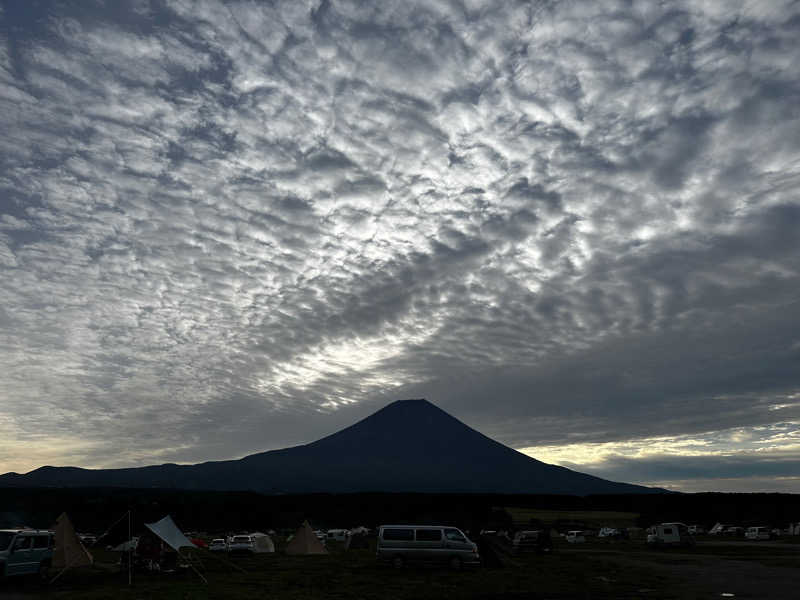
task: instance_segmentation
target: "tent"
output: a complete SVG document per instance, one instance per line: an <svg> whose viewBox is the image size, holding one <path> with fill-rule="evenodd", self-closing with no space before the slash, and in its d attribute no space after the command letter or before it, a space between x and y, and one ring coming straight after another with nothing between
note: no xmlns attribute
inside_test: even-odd
<svg viewBox="0 0 800 600"><path fill-rule="evenodd" d="M138 544L139 537L134 537L129 540L111 548L112 551L117 552L127 552L135 550Z"/></svg>
<svg viewBox="0 0 800 600"><path fill-rule="evenodd" d="M327 551L315 534L309 525L308 521L304 521L298 529L289 543L286 548L286 553L294 555L327 554Z"/></svg>
<svg viewBox="0 0 800 600"><path fill-rule="evenodd" d="M145 561L151 570L170 570L177 565L177 557L181 558L185 564L192 568L203 581L207 583L206 579L198 570L196 565L200 565L198 558L190 553L182 553L181 550L187 548L196 550L197 546L188 539L175 524L171 517L167 515L159 521L152 523L145 523L145 527L149 530L152 536L145 535L140 538L137 550L137 554L141 560ZM175 552L164 551L164 546L168 547Z"/></svg>
<svg viewBox="0 0 800 600"><path fill-rule="evenodd" d="M167 515L159 521L152 523L145 523L145 526L160 539L177 552L179 552L181 548L186 547L194 548L196 547L180 530L175 524L171 517Z"/></svg>
<svg viewBox="0 0 800 600"><path fill-rule="evenodd" d="M93 565L94 561L92 556L83 545L78 537L72 524L66 513L62 513L56 521L55 532L55 546L52 558L51 566L62 570L56 578L69 568Z"/></svg>
<svg viewBox="0 0 800 600"><path fill-rule="evenodd" d="M253 552L258 553L275 553L275 547L273 542L269 535L260 532L256 532L251 534L253 538L254 542Z"/></svg>

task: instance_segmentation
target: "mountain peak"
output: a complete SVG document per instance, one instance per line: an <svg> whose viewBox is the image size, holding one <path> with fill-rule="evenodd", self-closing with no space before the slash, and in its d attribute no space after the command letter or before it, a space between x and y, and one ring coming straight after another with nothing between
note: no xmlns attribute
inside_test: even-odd
<svg viewBox="0 0 800 600"><path fill-rule="evenodd" d="M195 465L163 465L126 469L96 470L44 467L24 476L0 475L0 485L69 486L171 487L188 489L249 490L287 493L379 491L386 492L562 493L571 494L609 493L641 493L661 491L608 481L538 461L487 437L425 399L408 399L393 402L349 427L307 445L255 454L240 460L202 463Z"/></svg>

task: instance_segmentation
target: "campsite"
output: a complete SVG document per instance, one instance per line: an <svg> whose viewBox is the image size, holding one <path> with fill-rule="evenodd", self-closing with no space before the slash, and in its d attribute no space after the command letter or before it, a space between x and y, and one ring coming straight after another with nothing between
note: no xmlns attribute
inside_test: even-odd
<svg viewBox="0 0 800 600"><path fill-rule="evenodd" d="M445 568L411 568L400 571L376 563L372 549L345 551L339 547L322 556L290 556L280 552L239 557L235 563L242 571L204 558L206 583L192 573L172 574L137 574L132 586L128 586L123 573L103 570L76 570L45 590L34 579L4 583L3 598L22 599L45 595L49 598L287 598L479 598L483 599L522 598L666 598L720 597L720 593L734 593L736 598L790 598L799 587L800 575L797 565L800 544L764 547L734 542L701 544L693 550L667 554L647 550L636 544L629 545L590 543L579 549L557 542L556 551L548 556L533 554L515 558L515 565L501 568L486 567L457 573ZM99 550L95 559L101 561L113 558Z"/></svg>
<svg viewBox="0 0 800 600"><path fill-rule="evenodd" d="M709 495L558 497L539 496L386 494L275 496L252 494L187 493L165 490L62 490L4 489L4 511L0 511L0 528L19 518L33 527L65 520L55 513L59 505L69 514L73 535L65 555L43 584L36 576L8 578L0 584L3 598L317 598L475 598L486 599L553 598L675 598L718 597L725 592L737 598L788 598L800 587L800 535L783 525L779 536L768 541L752 541L732 535L699 534L693 546L669 548L648 547L646 526L676 519L701 523L708 532L717 521L738 524L773 523L800 510L793 495ZM457 570L439 565L407 565L400 569L376 561L376 526L392 522L445 523L460 527L480 546L482 566ZM189 544L201 546L214 539L235 537L268 538L274 551L212 552L204 548L188 549ZM551 551L541 552L535 544L527 552L512 543L515 530L546 530L553 533ZM128 563L128 518L131 514L131 533L140 549ZM587 534L583 543L569 543L566 533L577 530ZM74 543L78 532L93 542L84 549ZM102 536L111 530L117 546ZM348 544L353 533L361 542ZM611 535L612 531L625 531L625 536Z"/></svg>

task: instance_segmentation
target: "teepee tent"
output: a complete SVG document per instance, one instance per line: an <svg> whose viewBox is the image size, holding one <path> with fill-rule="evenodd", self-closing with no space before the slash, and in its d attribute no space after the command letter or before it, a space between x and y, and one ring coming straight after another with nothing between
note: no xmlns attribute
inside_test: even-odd
<svg viewBox="0 0 800 600"><path fill-rule="evenodd" d="M298 529L286 548L286 553L296 555L321 554L328 554L325 548L316 536L310 526L308 521L304 521Z"/></svg>
<svg viewBox="0 0 800 600"><path fill-rule="evenodd" d="M56 578L69 568L93 565L94 560L92 556L83 545L78 537L72 524L66 513L62 513L57 519L55 529L55 547L52 559L52 568L61 569L61 572Z"/></svg>

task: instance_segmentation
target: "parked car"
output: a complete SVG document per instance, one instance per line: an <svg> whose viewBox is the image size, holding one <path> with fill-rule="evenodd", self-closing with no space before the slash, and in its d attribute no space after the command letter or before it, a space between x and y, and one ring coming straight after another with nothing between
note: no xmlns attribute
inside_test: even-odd
<svg viewBox="0 0 800 600"><path fill-rule="evenodd" d="M688 530L691 535L697 535L704 534L705 530L702 526L698 525L690 525L689 527L688 525Z"/></svg>
<svg viewBox="0 0 800 600"><path fill-rule="evenodd" d="M344 542L350 534L350 531L346 529L331 529L327 531L326 536L327 540L330 541Z"/></svg>
<svg viewBox="0 0 800 600"><path fill-rule="evenodd" d="M228 549L230 553L253 553L255 550L255 539L250 535L234 535L231 539Z"/></svg>
<svg viewBox="0 0 800 600"><path fill-rule="evenodd" d="M586 540L586 538L583 531L577 530L573 530L566 533L565 540L569 543L584 543Z"/></svg>
<svg viewBox="0 0 800 600"><path fill-rule="evenodd" d="M663 523L658 525L653 526L647 536L646 543L652 546L673 546L677 545L684 546L692 546L696 542L689 532L688 527L682 523Z"/></svg>
<svg viewBox="0 0 800 600"><path fill-rule="evenodd" d="M449 564L451 568L458 569L464 566L481 564L477 545L469 540L465 534L457 528L449 526L411 525L384 525L379 528L376 555L379 560L391 562L396 569L408 563L415 562L424 562Z"/></svg>
<svg viewBox="0 0 800 600"><path fill-rule="evenodd" d="M208 549L211 551L220 551L224 552L228 551L228 544L225 538L216 538L211 541Z"/></svg>
<svg viewBox="0 0 800 600"><path fill-rule="evenodd" d="M749 540L768 540L771 538L771 534L769 528L765 526L756 526L752 527L748 527L745 533L745 538Z"/></svg>
<svg viewBox="0 0 800 600"><path fill-rule="evenodd" d="M44 530L18 529L5 529L0 531L0 577L38 574L43 578L47 577L52 560L53 548L53 532Z"/></svg>
<svg viewBox="0 0 800 600"><path fill-rule="evenodd" d="M512 548L515 553L533 552L544 553L552 552L553 546L549 530L525 530L516 532L512 541Z"/></svg>

